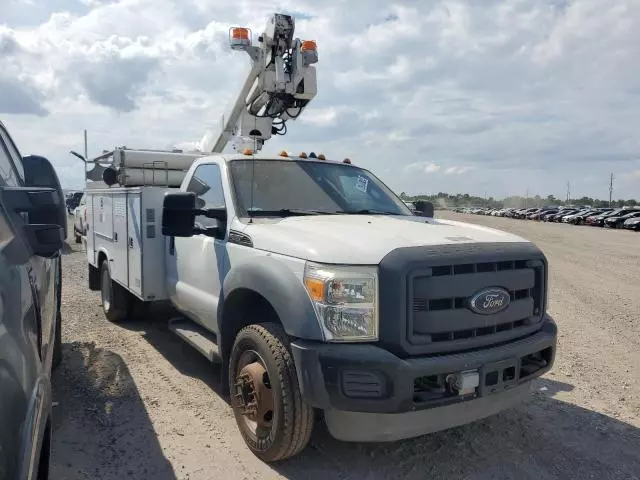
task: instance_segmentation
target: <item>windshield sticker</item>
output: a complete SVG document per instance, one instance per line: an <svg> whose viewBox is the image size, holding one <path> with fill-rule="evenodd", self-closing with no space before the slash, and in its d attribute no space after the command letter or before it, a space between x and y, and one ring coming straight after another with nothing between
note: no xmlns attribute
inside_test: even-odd
<svg viewBox="0 0 640 480"><path fill-rule="evenodd" d="M366 193L368 188L368 181L369 180L364 177L358 176L356 181L355 188L365 193Z"/></svg>

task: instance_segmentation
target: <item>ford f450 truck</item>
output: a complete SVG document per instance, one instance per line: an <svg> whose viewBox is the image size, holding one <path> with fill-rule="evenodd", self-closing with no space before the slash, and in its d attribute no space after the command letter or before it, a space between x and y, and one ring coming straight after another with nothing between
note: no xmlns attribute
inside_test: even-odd
<svg viewBox="0 0 640 480"><path fill-rule="evenodd" d="M87 249L91 288L102 290L102 302L107 319L117 322L127 319L135 303L169 300L184 316L171 321L171 329L213 361L223 362L238 425L249 447L267 462L292 456L304 448L310 437L315 409L321 409L330 433L338 439L363 442L397 440L458 425L491 415L528 397L532 380L551 369L556 347L556 325L547 314L547 261L540 250L522 238L489 228L416 215L372 173L355 165L307 158L248 155L212 155L194 160L180 188L154 186L87 189Z"/></svg>
<svg viewBox="0 0 640 480"><path fill-rule="evenodd" d="M98 157L88 179L103 178L86 186L87 250L90 289L100 290L105 316L114 323L128 320L135 305L169 301L181 315L170 320L170 329L212 361L221 363L237 424L249 448L265 462L296 456L310 441L315 412L321 410L330 433L339 440L363 442L394 441L464 424L496 413L527 398L533 380L552 368L556 347L557 326L547 313L548 265L544 255L535 245L517 236L484 227L433 218L432 206L417 204L415 213L374 175L354 162L326 160L323 155L256 154L266 139L282 130L285 121L295 119L315 95L315 43L293 40L293 19L276 14L259 40L260 47L252 47L246 29L231 29L232 46L245 49L254 61L251 73L217 136L205 136L199 152L140 150L117 148ZM236 154L220 153L229 138L237 137Z"/></svg>

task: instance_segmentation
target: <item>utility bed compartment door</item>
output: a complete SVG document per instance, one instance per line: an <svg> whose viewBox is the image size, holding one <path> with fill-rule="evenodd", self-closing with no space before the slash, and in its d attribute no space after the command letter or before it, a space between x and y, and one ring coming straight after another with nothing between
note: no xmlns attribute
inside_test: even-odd
<svg viewBox="0 0 640 480"><path fill-rule="evenodd" d="M112 199L112 195L108 194L99 194L94 196L93 211L94 231L97 236L105 240L113 241L113 236Z"/></svg>
<svg viewBox="0 0 640 480"><path fill-rule="evenodd" d="M113 246L110 252L110 271L112 279L126 287L128 284L128 269L127 246L127 216L126 193L117 193L112 196L111 200L113 208L112 210L113 224Z"/></svg>
<svg viewBox="0 0 640 480"><path fill-rule="evenodd" d="M129 262L128 281L129 289L137 295L142 296L142 228L143 223L141 220L141 197L140 193L129 193L127 201L129 214L128 223L128 232L127 245Z"/></svg>

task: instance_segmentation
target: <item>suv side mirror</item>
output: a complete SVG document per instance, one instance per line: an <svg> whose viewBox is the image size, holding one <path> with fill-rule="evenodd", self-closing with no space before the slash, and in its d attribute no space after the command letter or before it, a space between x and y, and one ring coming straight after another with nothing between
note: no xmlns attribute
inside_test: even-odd
<svg viewBox="0 0 640 480"><path fill-rule="evenodd" d="M23 166L25 174L25 182L27 187L40 187L54 190L51 204L41 206L35 211L30 212L29 217L29 223L34 224L55 224L62 228L63 232L63 238L67 239L67 227L66 204L62 188L55 170L49 160L44 157L35 155L23 156Z"/></svg>
<svg viewBox="0 0 640 480"><path fill-rule="evenodd" d="M227 218L226 208L206 209L196 208L196 194L192 192L173 192L165 194L163 203L162 224L162 234L166 236L181 237L190 237L197 234L203 234L219 238L221 234L224 234L224 230L217 227L200 228L195 226L195 217L201 215L211 218L216 219L221 222L226 222Z"/></svg>
<svg viewBox="0 0 640 480"><path fill-rule="evenodd" d="M0 189L0 196L18 236L29 246L31 254L44 257L51 257L56 255L64 245L64 234L63 229L59 224L46 223L46 215L50 213L58 200L58 192L52 189L35 187L6 187ZM29 258L29 253L22 249L18 259L21 264Z"/></svg>
<svg viewBox="0 0 640 480"><path fill-rule="evenodd" d="M416 210L416 215L434 218L434 207L432 203L427 201L422 200L418 200L413 202L415 206Z"/></svg>

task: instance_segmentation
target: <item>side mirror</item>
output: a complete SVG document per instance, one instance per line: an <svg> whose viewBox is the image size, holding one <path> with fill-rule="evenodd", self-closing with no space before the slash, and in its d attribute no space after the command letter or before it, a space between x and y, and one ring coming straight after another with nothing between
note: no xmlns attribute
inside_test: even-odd
<svg viewBox="0 0 640 480"><path fill-rule="evenodd" d="M34 224L54 224L60 226L63 231L63 238L67 239L67 226L66 203L62 188L55 170L47 158L35 155L23 156L23 164L25 175L25 182L28 187L38 187L51 189L54 191L53 196L53 201L47 206L42 206L36 211L29 213L29 223Z"/></svg>
<svg viewBox="0 0 640 480"><path fill-rule="evenodd" d="M52 189L35 187L7 187L0 189L1 200L5 206L17 234L29 247L30 253L37 256L48 257L54 256L62 249L64 242L64 231L60 225L47 223L46 215L51 213L51 208L58 200L58 192ZM25 252L20 254L20 264L28 259L29 254Z"/></svg>
<svg viewBox="0 0 640 480"><path fill-rule="evenodd" d="M188 192L174 192L165 194L163 202L162 223L162 234L166 236L183 237L192 237L195 233L195 209L196 197L194 193Z"/></svg>
<svg viewBox="0 0 640 480"><path fill-rule="evenodd" d="M223 222L227 222L227 213L225 208L205 209L196 208L196 194L192 192L175 192L165 194L163 203L162 226L162 232L164 236L183 237L190 237L197 234L203 234L219 238L222 230L217 227L200 228L195 226L195 217L202 215Z"/></svg>
<svg viewBox="0 0 640 480"><path fill-rule="evenodd" d="M434 207L432 203L427 201L419 200L413 202L415 206L416 210L416 215L434 218Z"/></svg>

